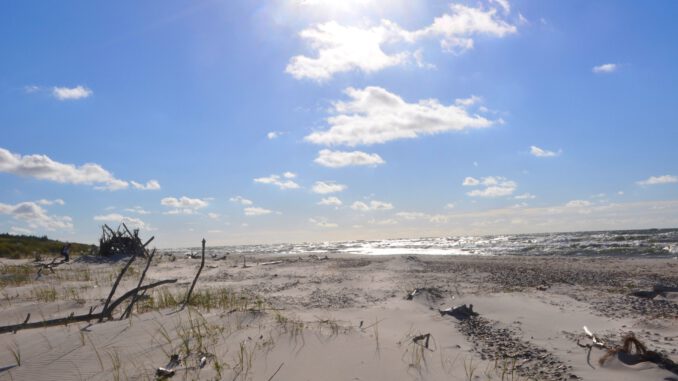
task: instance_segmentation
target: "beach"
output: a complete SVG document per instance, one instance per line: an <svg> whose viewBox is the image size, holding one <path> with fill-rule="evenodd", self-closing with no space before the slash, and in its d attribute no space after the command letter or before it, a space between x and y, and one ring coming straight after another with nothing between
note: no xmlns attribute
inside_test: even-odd
<svg viewBox="0 0 678 381"><path fill-rule="evenodd" d="M284 380L676 380L678 371L666 365L678 361L678 291L678 261L673 257L659 258L392 255L374 256L333 253L326 255L208 255L193 294L191 305L181 310L181 300L200 267L201 257L158 253L149 267L144 284L171 278L178 281L149 290L138 301L130 317L120 320L121 309L113 318L0 334L0 380L120 380L155 379L159 367L174 372L171 379ZM30 312L30 322L82 314L94 306L101 308L126 257L116 261L93 257L81 257L37 276L33 261L1 259L4 273L21 268L30 275L3 278L0 320L3 325L23 323ZM631 333L649 351L656 352L663 362L641 361L647 358L622 351L612 352L601 364L600 359ZM116 296L135 287L146 264L141 259L135 262L120 283ZM653 292L657 295L632 296L638 291ZM585 325L604 349L585 333Z"/></svg>

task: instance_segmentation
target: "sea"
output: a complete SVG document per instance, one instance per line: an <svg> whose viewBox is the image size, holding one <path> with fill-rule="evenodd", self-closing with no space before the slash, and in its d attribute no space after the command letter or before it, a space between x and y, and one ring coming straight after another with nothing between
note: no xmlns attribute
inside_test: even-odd
<svg viewBox="0 0 678 381"><path fill-rule="evenodd" d="M218 246L207 246L206 256L216 257L226 255L255 255L276 254L296 256L313 255L321 256L334 253L341 253L365 255L474 255L497 256L502 255L545 256L621 257L670 258L678 258L678 229L650 229L646 230L596 231L554 233L435 237L427 238L411 238L303 243ZM199 254L200 247L163 250L167 253L178 255Z"/></svg>

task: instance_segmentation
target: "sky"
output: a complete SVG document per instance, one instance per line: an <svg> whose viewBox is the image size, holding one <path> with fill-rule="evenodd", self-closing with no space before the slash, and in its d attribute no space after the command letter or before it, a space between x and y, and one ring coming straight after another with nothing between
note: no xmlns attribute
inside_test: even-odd
<svg viewBox="0 0 678 381"><path fill-rule="evenodd" d="M70 241L97 242L103 223L115 227L122 222L156 238L158 247L197 246L203 237L212 245L620 229L678 227L678 94L672 84L678 83L677 3L673 1L566 1L311 0L77 1L51 2L25 0L0 4L0 232L43 235Z"/></svg>

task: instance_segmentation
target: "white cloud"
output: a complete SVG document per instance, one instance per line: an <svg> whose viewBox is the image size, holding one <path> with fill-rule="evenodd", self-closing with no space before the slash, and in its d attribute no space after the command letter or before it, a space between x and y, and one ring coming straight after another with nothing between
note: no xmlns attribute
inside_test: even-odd
<svg viewBox="0 0 678 381"><path fill-rule="evenodd" d="M427 38L439 38L441 47L446 51L460 53L473 47L474 43L473 36L480 34L497 37L502 37L517 31L516 27L497 17L497 11L494 7L489 9L473 8L458 4L452 4L448 13L434 19L431 25L412 31L405 30L394 22L384 19L376 26L366 27L346 26L334 21L318 24L301 31L300 36L317 54L313 57L298 55L291 58L285 71L298 79L307 78L319 81L327 80L337 73L358 70L367 73L375 72L390 67L407 63L414 57L417 64L422 67L421 50L417 48L413 53L409 50L397 49L404 44L414 44L419 40ZM509 3L501 0L499 4L503 7Z"/></svg>
<svg viewBox="0 0 678 381"><path fill-rule="evenodd" d="M149 180L146 184L142 184L134 181L130 181L130 182L135 189L144 190L158 190L161 188L159 182L155 180Z"/></svg>
<svg viewBox="0 0 678 381"><path fill-rule="evenodd" d="M424 36L439 36L442 38L441 43L441 47L446 51L457 53L461 53L474 47L473 35L482 34L500 38L517 32L517 28L496 17L497 11L493 8L486 10L479 8L474 8L459 4L451 4L452 12L436 18L432 25L422 30L415 32L415 35Z"/></svg>
<svg viewBox="0 0 678 381"><path fill-rule="evenodd" d="M190 215L194 214L197 210L208 206L208 202L202 199L195 198L191 198L184 196L180 198L170 197L163 198L160 203L165 206L174 208L174 209L164 213L170 215Z"/></svg>
<svg viewBox="0 0 678 381"><path fill-rule="evenodd" d="M354 202L351 206L351 209L365 212L369 211L384 210L388 210L393 209L393 205L390 203L375 200L371 200L369 204L359 201Z"/></svg>
<svg viewBox="0 0 678 381"><path fill-rule="evenodd" d="M65 205L65 202L61 199L47 200L49 199L40 199L35 202L41 205L45 205L47 206L56 204L57 205Z"/></svg>
<svg viewBox="0 0 678 381"><path fill-rule="evenodd" d="M274 185L283 190L290 189L296 189L300 187L297 183L291 180L293 178L297 176L291 172L285 172L282 177L279 175L271 175L268 177L255 178L253 182Z"/></svg>
<svg viewBox="0 0 678 381"><path fill-rule="evenodd" d="M139 206L135 206L132 208L127 208L123 210L125 211L142 215L147 215L151 213L151 212L148 211Z"/></svg>
<svg viewBox="0 0 678 381"><path fill-rule="evenodd" d="M424 213L420 212L399 212L395 214L398 217L407 220L414 220L419 219L428 218L428 215Z"/></svg>
<svg viewBox="0 0 678 381"><path fill-rule="evenodd" d="M82 86L77 86L73 88L63 87L53 87L52 92L53 96L59 100L76 100L86 98L92 95L93 93L90 89Z"/></svg>
<svg viewBox="0 0 678 381"><path fill-rule="evenodd" d="M248 206L253 205L253 202L251 200L243 198L242 196L237 196L230 198L231 203L232 202L238 203L244 206Z"/></svg>
<svg viewBox="0 0 678 381"><path fill-rule="evenodd" d="M423 51L422 49L417 49L412 55L415 61L416 65L420 68L431 69L435 69L436 65L429 63L428 63L424 60Z"/></svg>
<svg viewBox="0 0 678 381"><path fill-rule="evenodd" d="M533 156L540 157L554 157L558 156L563 152L559 150L558 152L550 151L540 148L536 146L531 146L530 148L530 152Z"/></svg>
<svg viewBox="0 0 678 381"><path fill-rule="evenodd" d="M518 15L519 20L519 24L522 25L529 25L530 23L528 19L523 15L520 12Z"/></svg>
<svg viewBox="0 0 678 381"><path fill-rule="evenodd" d="M176 208L178 209L173 209L169 211L163 213L163 214L168 215L191 215L196 214L196 210L188 208Z"/></svg>
<svg viewBox="0 0 678 381"><path fill-rule="evenodd" d="M492 3L496 3L502 8L505 13L510 13L510 4L508 0L491 0Z"/></svg>
<svg viewBox="0 0 678 381"><path fill-rule="evenodd" d="M112 214L94 216L93 220L101 222L106 222L116 224L120 224L124 223L129 226L141 229L146 229L146 225L141 219L126 216L116 213L110 213Z"/></svg>
<svg viewBox="0 0 678 381"><path fill-rule="evenodd" d="M469 107L482 101L482 98L474 95L472 95L468 98L456 99L455 101L455 105L462 107Z"/></svg>
<svg viewBox="0 0 678 381"><path fill-rule="evenodd" d="M565 204L565 207L570 208L582 208L591 206L593 204L589 201L585 200L572 200Z"/></svg>
<svg viewBox="0 0 678 381"><path fill-rule="evenodd" d="M529 193L523 193L525 194L518 195L514 197L515 199L524 200L531 199L535 199L536 197L536 196Z"/></svg>
<svg viewBox="0 0 678 381"><path fill-rule="evenodd" d="M318 152L318 157L313 161L316 163L323 166L333 168L337 168L349 166L374 166L383 164L386 162L376 153L372 154L359 151L333 151L328 149L324 149Z"/></svg>
<svg viewBox="0 0 678 381"><path fill-rule="evenodd" d="M478 179L471 177L466 177L463 182L462 185L465 186L475 186L481 183L480 182Z"/></svg>
<svg viewBox="0 0 678 381"><path fill-rule="evenodd" d="M461 131L467 129L488 127L496 123L481 116L468 114L464 107L453 105L445 106L435 99L420 100L416 103L408 103L399 96L379 87L370 86L363 89L347 88L344 92L351 99L347 102L339 101L333 104L336 115L326 118L329 130L313 132L304 139L315 144L352 146L377 144L399 139L409 139L451 131Z"/></svg>
<svg viewBox="0 0 678 381"><path fill-rule="evenodd" d="M129 186L128 182L116 178L109 172L97 164L87 163L79 167L72 164L66 164L54 161L45 155L33 154L35 155L25 155L15 154L5 149L0 148L0 172L10 173L22 176L27 176L43 180L48 180L62 183L94 185L96 189L115 190L123 189Z"/></svg>
<svg viewBox="0 0 678 381"><path fill-rule="evenodd" d="M450 203L446 204L445 208L447 209L451 209L455 208L456 205L453 203Z"/></svg>
<svg viewBox="0 0 678 381"><path fill-rule="evenodd" d="M272 131L267 133L267 138L270 140L276 139L276 138L280 137L283 133L279 131Z"/></svg>
<svg viewBox="0 0 678 381"><path fill-rule="evenodd" d="M246 216L257 216L266 215L272 213L273 211L271 210L259 207L247 207L243 209Z"/></svg>
<svg viewBox="0 0 678 381"><path fill-rule="evenodd" d="M23 202L13 205L0 203L0 214L5 214L10 215L13 219L27 223L31 230L39 229L43 229L51 231L56 230L73 229L72 219L67 216L60 216L48 215L46 210L38 204L34 202Z"/></svg>
<svg viewBox="0 0 678 381"><path fill-rule="evenodd" d="M210 212L211 213L207 213L207 216L212 219L216 220L219 219L220 215L219 214Z"/></svg>
<svg viewBox="0 0 678 381"><path fill-rule="evenodd" d="M317 53L316 57L310 57L299 55L292 57L285 71L298 79L307 78L321 81L329 79L336 73L349 71L357 69L369 73L406 62L408 54L403 52L390 55L382 51L382 44L391 41L400 40L401 28L396 24L387 20L383 20L380 25L369 28L344 26L334 21L316 25L302 31L300 35Z"/></svg>
<svg viewBox="0 0 678 381"><path fill-rule="evenodd" d="M333 182L318 181L313 185L312 190L313 192L319 194L325 194L341 192L347 188L347 186L342 184L338 184Z"/></svg>
<svg viewBox="0 0 678 381"><path fill-rule="evenodd" d="M468 196L475 197L491 198L512 195L517 187L517 183L502 177L488 176L490 177L485 177L480 180L467 177L464 181L463 185L468 186L476 186L481 185L485 187L484 189L476 189L467 193Z"/></svg>
<svg viewBox="0 0 678 381"><path fill-rule="evenodd" d="M610 73L614 72L618 69L618 65L613 63L606 63L608 64L604 64L592 67L592 72L597 74L604 73Z"/></svg>
<svg viewBox="0 0 678 381"><path fill-rule="evenodd" d="M337 207L342 205L342 201L339 198L332 196L324 198L322 200L318 202L318 205L331 206L335 206Z"/></svg>
<svg viewBox="0 0 678 381"><path fill-rule="evenodd" d="M652 176L647 179L643 180L637 182L637 184L645 186L648 185L656 185L663 184L678 183L678 177L673 175L663 175L661 176Z"/></svg>
<svg viewBox="0 0 678 381"><path fill-rule="evenodd" d="M309 221L310 223L314 224L319 227L326 228L334 228L338 227L338 224L329 222L326 218L320 218L314 219L316 218L310 218Z"/></svg>

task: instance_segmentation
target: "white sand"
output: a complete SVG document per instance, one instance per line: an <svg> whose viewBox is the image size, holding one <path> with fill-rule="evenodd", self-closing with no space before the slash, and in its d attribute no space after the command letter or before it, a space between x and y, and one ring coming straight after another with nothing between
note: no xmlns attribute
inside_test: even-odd
<svg viewBox="0 0 678 381"><path fill-rule="evenodd" d="M155 369L168 363L171 353L182 353L182 336L191 338L190 346L196 348L197 334L183 334L204 318L210 328L200 328L209 361L203 369L180 370L173 379L215 379L221 366L221 379L268 380L283 363L273 380L501 380L504 365L514 366L512 358L495 360L473 341L491 343L491 338L466 338L455 318L438 314L438 309L469 303L494 330L509 329L512 338L553 357L518 358L514 364L546 371L529 379L648 380L678 379L678 375L648 362L628 366L614 357L602 366L597 362L604 352L594 348L588 363L586 350L575 344L584 324L599 335L619 341L624 333L630 331L651 350L665 350L673 361L678 361L678 310L671 315L670 308L676 305L673 292L652 301L669 307L669 315L651 318L640 308L626 308L624 295L633 289L646 289L659 279L665 282L677 281L678 265L675 260L549 259L416 256L367 257L336 255L326 260L280 256L247 259L251 267L243 268L241 257L208 262L195 289L216 289L224 287L266 299L265 311L185 310L166 309L138 314L127 320L34 329L0 336L0 380L69 380L154 379ZM30 311L32 321L83 313L106 297L112 283L113 265L76 262L21 286L7 285L2 291L0 321L4 324L21 323ZM176 277L180 282L166 287L177 292L188 288L200 260L180 258L170 262L165 256L149 272L149 281ZM35 289L53 287L60 295L53 301L36 301ZM440 299L425 292L411 300L404 299L411 290L426 287L440 293ZM117 295L137 284L139 268L134 276L126 277ZM431 333L429 349L412 342L413 336ZM89 280L64 278L86 268L92 273ZM192 353L187 365L194 366L203 354ZM256 262L283 260L273 265L257 265ZM564 283L571 274L589 274ZM517 369L513 379L527 380ZM19 367L13 353L20 352L21 363ZM536 283L548 282L538 291ZM511 353L497 353L501 359ZM252 296L250 308L257 307Z"/></svg>

